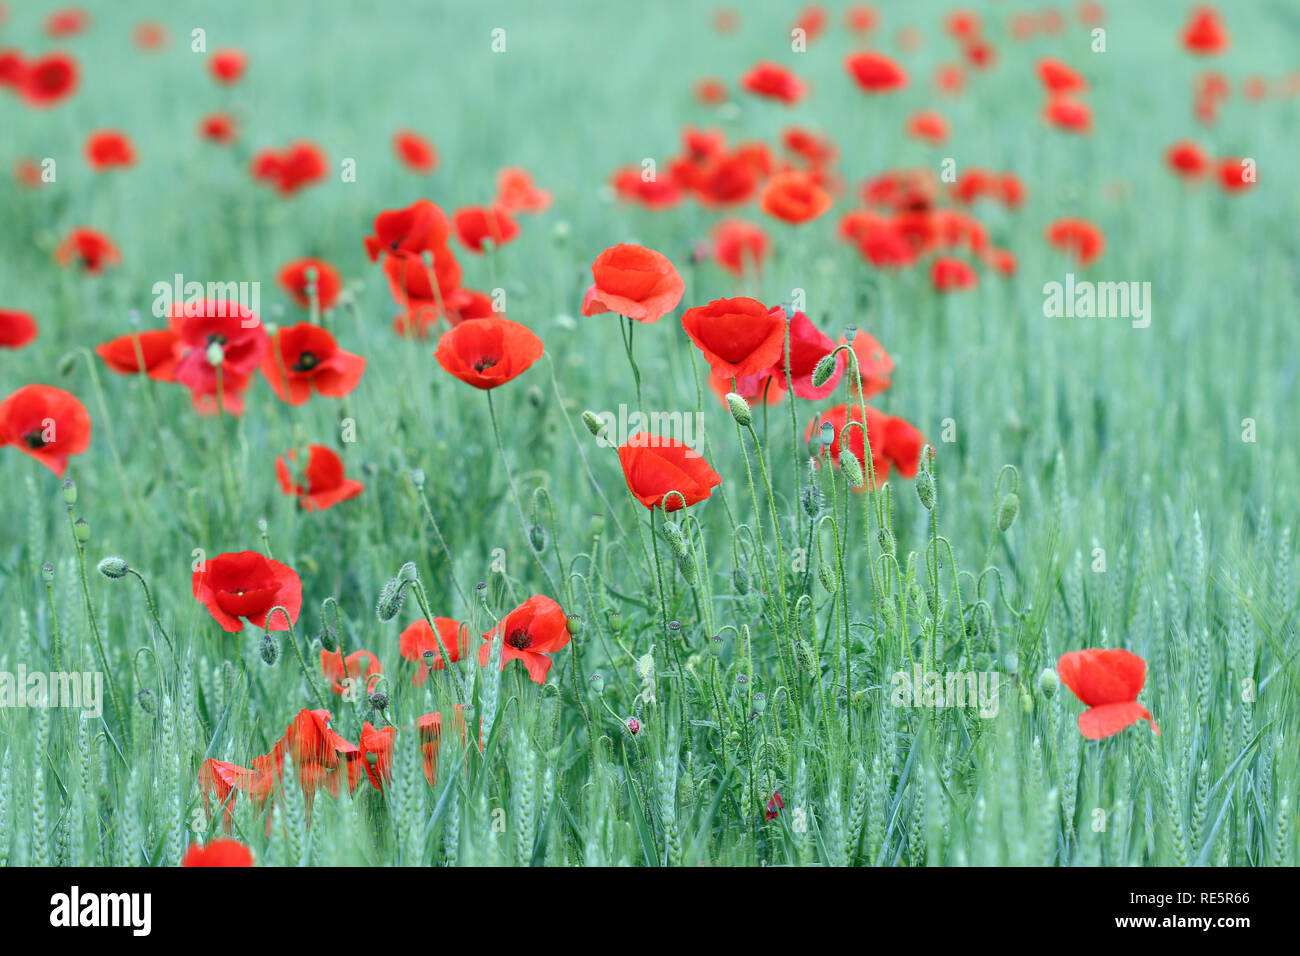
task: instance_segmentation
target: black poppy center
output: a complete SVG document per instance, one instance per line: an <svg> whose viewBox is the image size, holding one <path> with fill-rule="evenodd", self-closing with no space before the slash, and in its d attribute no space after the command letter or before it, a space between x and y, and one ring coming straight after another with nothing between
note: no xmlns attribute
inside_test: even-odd
<svg viewBox="0 0 1300 956"><path fill-rule="evenodd" d="M476 361L473 366L474 370L478 372L482 372L495 366L499 362L499 358L494 356L483 356Z"/></svg>
<svg viewBox="0 0 1300 956"><path fill-rule="evenodd" d="M292 367L293 371L302 372L309 371L316 367L321 361L316 355L310 352L304 351L299 356L297 360Z"/></svg>
<svg viewBox="0 0 1300 956"><path fill-rule="evenodd" d="M520 650L526 649L531 646L532 640L532 635L525 629L521 628L513 631L507 636L506 641L510 646Z"/></svg>
<svg viewBox="0 0 1300 956"><path fill-rule="evenodd" d="M212 333L208 335L206 340L209 345L216 344L224 346L228 341L226 336L221 333Z"/></svg>
<svg viewBox="0 0 1300 956"><path fill-rule="evenodd" d="M41 430L37 429L27 433L22 436L24 442L29 449L34 450L42 448L47 445Z"/></svg>

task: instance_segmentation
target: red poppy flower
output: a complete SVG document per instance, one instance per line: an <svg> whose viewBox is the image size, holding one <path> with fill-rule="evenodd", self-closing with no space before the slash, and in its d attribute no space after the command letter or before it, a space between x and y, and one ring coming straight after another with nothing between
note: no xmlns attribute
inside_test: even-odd
<svg viewBox="0 0 1300 956"><path fill-rule="evenodd" d="M36 338L38 333L38 327L31 315L25 312L0 309L0 348L18 349L24 347Z"/></svg>
<svg viewBox="0 0 1300 956"><path fill-rule="evenodd" d="M198 777L198 786L203 796L205 809L210 817L212 810L209 798L214 796L218 806L224 807L224 828L229 834L233 822L235 801L231 794L244 793L251 793L254 780L254 771L229 762L208 758L201 765Z"/></svg>
<svg viewBox="0 0 1300 956"><path fill-rule="evenodd" d="M668 512L680 510L695 504L710 497L712 489L723 481L700 453L676 440L639 432L617 450L629 491L649 510L659 506Z"/></svg>
<svg viewBox="0 0 1300 956"><path fill-rule="evenodd" d="M84 227L79 227L71 230L56 249L55 257L60 266L78 265L87 274L99 274L104 268L120 263L120 255L116 246L108 236L96 230Z"/></svg>
<svg viewBox="0 0 1300 956"><path fill-rule="evenodd" d="M517 167L507 167L500 170L497 177L497 195L495 201L495 206L510 213L539 213L545 211L550 206L552 199L550 192L538 188L534 183L531 175L527 170Z"/></svg>
<svg viewBox="0 0 1300 956"><path fill-rule="evenodd" d="M1009 250L992 248L988 250L983 257L984 261L996 272L1004 276L1011 276L1015 274L1018 263L1015 254Z"/></svg>
<svg viewBox="0 0 1300 956"><path fill-rule="evenodd" d="M11 445L42 463L57 475L62 476L70 456L83 453L89 447L92 430L91 420L83 404L68 391L42 384L30 384L17 389L0 403L0 446Z"/></svg>
<svg viewBox="0 0 1300 956"><path fill-rule="evenodd" d="M444 670L449 662L453 663L462 659L468 652L468 630L466 625L451 618L434 617L436 632L426 619L420 618L403 630L399 639L400 656L419 665L411 683L415 686L421 686L426 682L430 670ZM427 654L431 654L433 663L429 663Z"/></svg>
<svg viewBox="0 0 1300 956"><path fill-rule="evenodd" d="M83 32L89 26L90 16L86 11L73 7L52 12L45 21L45 31L48 36L55 38L75 35Z"/></svg>
<svg viewBox="0 0 1300 956"><path fill-rule="evenodd" d="M410 129L400 129L394 134L392 142L394 152L399 160L414 172L423 173L432 172L438 166L438 153L432 142Z"/></svg>
<svg viewBox="0 0 1300 956"><path fill-rule="evenodd" d="M1182 44L1189 52L1200 55L1216 55L1225 51L1230 46L1230 39L1217 11L1212 7L1205 6L1194 9L1182 35Z"/></svg>
<svg viewBox="0 0 1300 956"><path fill-rule="evenodd" d="M308 463L300 476L292 474L292 466L297 460L297 449L291 450L276 460L277 475L283 492L287 495L296 496L302 508L307 511L325 510L339 503L356 497L365 489L362 483L345 477L343 462L333 450L325 446L313 444L308 446Z"/></svg>
<svg viewBox="0 0 1300 956"><path fill-rule="evenodd" d="M1066 131L1085 134L1092 130L1092 116L1090 107L1084 102L1062 95L1050 97L1044 109L1044 117L1049 124Z"/></svg>
<svg viewBox="0 0 1300 956"><path fill-rule="evenodd" d="M290 144L283 150L267 149L255 154L251 166L251 172L255 181L269 185L282 195L290 195L307 186L324 178L327 172L327 158L320 148L309 142L299 141Z"/></svg>
<svg viewBox="0 0 1300 956"><path fill-rule="evenodd" d="M760 372L779 362L784 349L786 313L780 306L769 308L757 300L746 297L713 300L706 306L689 309L682 315L682 324L689 338L704 354L714 375L739 378Z"/></svg>
<svg viewBox="0 0 1300 956"><path fill-rule="evenodd" d="M1096 225L1086 220L1066 217L1055 221L1048 226L1046 233L1047 240L1053 246L1073 256L1081 267L1086 268L1099 258L1105 249L1105 236Z"/></svg>
<svg viewBox="0 0 1300 956"><path fill-rule="evenodd" d="M755 166L754 157L737 153L733 153L713 158L692 176L691 186L698 200L706 206L727 206L744 204L752 198L758 187L762 172Z"/></svg>
<svg viewBox="0 0 1300 956"><path fill-rule="evenodd" d="M931 263L931 281L934 288L941 292L958 291L973 288L978 285L978 274L968 263L960 259L948 257L938 257Z"/></svg>
<svg viewBox="0 0 1300 956"><path fill-rule="evenodd" d="M914 113L908 120L906 128L907 134L913 138L934 144L940 144L946 141L948 134L948 126L945 117L936 111L927 110Z"/></svg>
<svg viewBox="0 0 1300 956"><path fill-rule="evenodd" d="M436 204L426 199L418 199L408 207L381 211L375 218L373 227L374 235L365 238L364 245L371 262L377 261L381 252L401 255L415 255L444 246L449 236L449 224L446 216Z"/></svg>
<svg viewBox="0 0 1300 956"><path fill-rule="evenodd" d="M365 358L339 348L332 334L322 327L304 322L277 330L260 364L262 373L280 399L292 405L304 404L314 392L330 397L340 398L350 393L360 381L366 366Z"/></svg>
<svg viewBox="0 0 1300 956"><path fill-rule="evenodd" d="M963 53L968 63L973 67L980 70L988 69L996 63L997 57L997 49L987 40L980 39L964 44Z"/></svg>
<svg viewBox="0 0 1300 956"><path fill-rule="evenodd" d="M682 197L682 189L678 182L668 176L647 178L642 168L637 166L632 166L617 170L611 178L611 184L617 196L624 201L635 202L652 209L669 207L679 202Z"/></svg>
<svg viewBox="0 0 1300 956"><path fill-rule="evenodd" d="M1264 77L1257 75L1253 75L1245 78L1242 82L1242 91L1245 98L1256 101L1264 99L1267 95L1268 91L1268 82Z"/></svg>
<svg viewBox="0 0 1300 956"><path fill-rule="evenodd" d="M420 742L420 746L424 759L424 772L431 786L436 784L442 732L442 723L441 712L421 715L417 720L417 726ZM467 736L462 703L455 706L450 723L452 731L464 740ZM483 743L480 738L480 750Z"/></svg>
<svg viewBox="0 0 1300 956"><path fill-rule="evenodd" d="M78 87L79 75L76 59L65 53L52 53L23 65L19 93L26 104L32 107L41 108L54 106L74 93Z"/></svg>
<svg viewBox="0 0 1300 956"><path fill-rule="evenodd" d="M592 263L593 284L587 289L583 299L582 314L588 316L614 312L643 323L654 323L678 306L684 291L684 282L669 259L658 252L638 245L618 244L601 252Z"/></svg>
<svg viewBox="0 0 1300 956"><path fill-rule="evenodd" d="M1218 178L1220 186L1229 193L1238 192L1252 188L1256 184L1255 175L1255 168L1253 162L1237 158L1226 158L1219 161L1218 166Z"/></svg>
<svg viewBox="0 0 1300 956"><path fill-rule="evenodd" d="M484 292L465 288L456 288L443 302L440 310L437 301L409 300L407 311L398 314L393 321L394 331L399 335L424 339L440 318L446 318L450 326L454 327L464 321L494 317L506 317L496 311L493 298Z"/></svg>
<svg viewBox="0 0 1300 956"><path fill-rule="evenodd" d="M820 135L805 128L796 126L788 128L782 133L782 143L788 151L813 166L821 166L832 163L838 155L838 147L829 137Z"/></svg>
<svg viewBox="0 0 1300 956"><path fill-rule="evenodd" d="M445 304L459 286L463 275L460 266L448 244L436 244L417 254L391 253L385 256L383 270L394 300L400 305L413 309L417 304L432 302L436 304L439 299ZM426 264L426 256L432 259L431 266Z"/></svg>
<svg viewBox="0 0 1300 956"><path fill-rule="evenodd" d="M315 270L315 286L319 309L324 312L334 305L342 288L342 281L336 269L325 260L313 257L308 257L294 260L283 266L278 274L278 281L300 307L307 308L311 305L309 270Z"/></svg>
<svg viewBox="0 0 1300 956"><path fill-rule="evenodd" d="M525 371L543 355L543 344L540 338L527 327L507 319L494 317L465 322L445 333L440 339L435 357L444 370L478 389L489 390L511 381Z"/></svg>
<svg viewBox="0 0 1300 956"><path fill-rule="evenodd" d="M88 139L85 146L85 156L88 164L94 171L103 171L117 167L125 167L133 165L135 161L134 148L129 138L119 131L107 130L93 133Z"/></svg>
<svg viewBox="0 0 1300 956"><path fill-rule="evenodd" d="M1037 69L1040 81L1049 94L1065 94L1086 90L1088 85L1083 76L1063 61L1050 57L1043 57L1038 60Z"/></svg>
<svg viewBox="0 0 1300 956"><path fill-rule="evenodd" d="M217 412L216 399L220 393L224 409L234 415L242 414L244 393L249 377L261 362L269 347L269 338L258 316L237 302L204 299L198 301L172 304L169 316L169 327L177 334L175 380L190 389L195 407L204 415ZM220 365L213 365L212 345L220 346Z"/></svg>
<svg viewBox="0 0 1300 956"><path fill-rule="evenodd" d="M302 602L302 585L297 573L287 565L268 558L255 550L222 554L206 559L192 575L192 593L226 632L243 631L243 619L266 630L285 629L297 621ZM268 615L277 605L288 612L288 621L280 611L268 622Z"/></svg>
<svg viewBox="0 0 1300 956"><path fill-rule="evenodd" d="M244 75L247 63L247 57L242 51L231 49L221 49L213 52L208 61L209 70L216 81L223 84L234 84Z"/></svg>
<svg viewBox="0 0 1300 956"><path fill-rule="evenodd" d="M851 345L858 364L859 380L858 388L865 399L891 388L891 374L894 368L893 360L876 339L864 331L858 330ZM847 340L846 336L841 336L840 344L846 344Z"/></svg>
<svg viewBox="0 0 1300 956"><path fill-rule="evenodd" d="M825 6L816 3L806 5L797 16L792 26L792 30L803 30L806 40L810 43L822 34L826 27L828 19L828 12Z"/></svg>
<svg viewBox="0 0 1300 956"><path fill-rule="evenodd" d="M1209 171L1211 160L1202 148L1194 142L1186 140L1174 143L1166 152L1166 161L1169 167L1180 176L1189 179L1202 177Z"/></svg>
<svg viewBox="0 0 1300 956"><path fill-rule="evenodd" d="M906 86L908 82L907 74L898 63L886 55L870 51L864 51L849 55L845 61L846 69L857 84L865 92L875 94L895 91Z"/></svg>
<svg viewBox="0 0 1300 956"><path fill-rule="evenodd" d="M849 30L855 33L864 34L871 32L878 23L878 13L870 4L854 4L845 10L845 23Z"/></svg>
<svg viewBox="0 0 1300 956"><path fill-rule="evenodd" d="M26 67L23 55L20 51L12 49L0 50L0 87L7 87L16 91L21 89L24 80Z"/></svg>
<svg viewBox="0 0 1300 956"><path fill-rule="evenodd" d="M479 653L480 665L489 663L492 639L499 634L501 638L501 670L512 660L519 660L525 665L532 680L543 685L552 663L550 655L562 649L570 640L566 616L559 604L547 596L534 595L513 610L491 631L483 635L484 642Z"/></svg>
<svg viewBox="0 0 1300 956"><path fill-rule="evenodd" d="M382 673L382 667L379 660L371 651L359 650L343 657L341 651L328 652L322 648L320 655L323 675L330 681L330 690L337 695L342 695L351 687L369 688L369 680L372 675Z"/></svg>
<svg viewBox="0 0 1300 956"><path fill-rule="evenodd" d="M755 95L780 101L788 106L800 101L804 93L804 85L793 72L781 65L771 61L761 61L743 76L740 82L742 87Z"/></svg>
<svg viewBox="0 0 1300 956"><path fill-rule="evenodd" d="M133 31L133 39L136 46L144 50L159 50L167 45L169 38L166 28L157 22L147 21L138 24Z"/></svg>
<svg viewBox="0 0 1300 956"><path fill-rule="evenodd" d="M770 821L778 818L780 810L784 808L784 803L779 791L775 791L767 804L765 810L765 821Z"/></svg>
<svg viewBox="0 0 1300 956"><path fill-rule="evenodd" d="M160 381L174 381L176 347L179 341L177 334L169 328L129 333L96 346L95 351L112 371L125 375L139 374L143 370L150 378Z"/></svg>
<svg viewBox="0 0 1300 956"><path fill-rule="evenodd" d="M917 252L892 219L867 214L871 219L858 218L851 227L855 232L858 251L863 258L877 268L898 268L911 266L916 262Z"/></svg>
<svg viewBox="0 0 1300 956"><path fill-rule="evenodd" d="M744 221L732 219L720 222L712 229L712 244L714 257L720 267L737 275L742 275L748 272L759 272L770 250L770 241L761 226Z"/></svg>
<svg viewBox="0 0 1300 956"><path fill-rule="evenodd" d="M982 34L982 24L978 13L968 10L955 10L948 13L944 20L944 29L947 34L958 41L969 41L977 39Z"/></svg>
<svg viewBox="0 0 1300 956"><path fill-rule="evenodd" d="M482 255L485 251L485 243L489 241L496 247L504 246L518 236L520 229L516 221L502 208L476 207L459 208L453 215L452 221L458 240L471 252Z"/></svg>
<svg viewBox="0 0 1300 956"><path fill-rule="evenodd" d="M892 467L897 469L902 477L910 479L917 473L924 441L919 432L903 419L887 415L872 406L866 406L866 440L859 425L848 431L847 446L866 472L866 441L870 442L875 483L877 487L887 481ZM837 465L840 460L841 433L850 422L863 423L862 406L853 402L849 406L839 405L827 410L810 422L805 433L805 443L812 440L816 428L819 435L821 426L828 422L831 426L832 440L828 447L830 458Z"/></svg>
<svg viewBox="0 0 1300 956"><path fill-rule="evenodd" d="M198 130L200 137L221 145L226 145L234 142L238 137L237 121L231 114L223 112L214 112L204 117L199 123Z"/></svg>
<svg viewBox="0 0 1300 956"><path fill-rule="evenodd" d="M363 723L359 741L364 768L373 786L381 791L385 784L391 781L394 745L398 728L391 726L378 730L367 721ZM372 765L370 757L375 757Z"/></svg>
<svg viewBox="0 0 1300 956"><path fill-rule="evenodd" d="M726 102L728 98L728 90L724 81L715 77L707 77L699 80L694 86L693 95L698 102L704 105L713 106Z"/></svg>
<svg viewBox="0 0 1300 956"><path fill-rule="evenodd" d="M788 365L789 380L797 397L812 400L818 400L829 396L839 384L847 361L843 353L837 354L835 369L827 381L820 386L814 386L812 381L813 373L820 361L835 349L835 343L814 325L803 312L796 312L789 318L789 350L787 364L784 347L782 359L772 369L773 377L782 382L786 382Z"/></svg>
<svg viewBox="0 0 1300 956"><path fill-rule="evenodd" d="M1150 712L1136 700L1145 683L1146 664L1140 657L1124 649L1088 649L1066 653L1059 658L1057 668L1061 680L1088 709L1078 716L1078 726L1084 737L1091 739L1102 739L1113 735L1142 719L1149 722L1155 734L1159 735L1160 731Z"/></svg>
<svg viewBox="0 0 1300 956"><path fill-rule="evenodd" d="M792 170L776 174L768 181L761 195L760 206L763 212L792 224L800 224L818 218L828 210L832 203L831 196L808 173Z"/></svg>
<svg viewBox="0 0 1300 956"><path fill-rule="evenodd" d="M208 841L207 845L191 844L183 859L182 867L253 867L253 857L250 849L236 840L219 838Z"/></svg>

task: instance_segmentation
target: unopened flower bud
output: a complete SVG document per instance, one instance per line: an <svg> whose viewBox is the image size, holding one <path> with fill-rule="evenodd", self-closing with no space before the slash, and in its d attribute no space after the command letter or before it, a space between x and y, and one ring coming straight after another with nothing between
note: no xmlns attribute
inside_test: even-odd
<svg viewBox="0 0 1300 956"><path fill-rule="evenodd" d="M629 717L626 721L626 725L628 732L635 737L642 729L642 723L635 717Z"/></svg>
<svg viewBox="0 0 1300 956"><path fill-rule="evenodd" d="M321 633L319 638L322 648L326 651L332 653L338 650L339 644L338 635L331 626L327 624L323 624Z"/></svg>
<svg viewBox="0 0 1300 956"><path fill-rule="evenodd" d="M833 351L820 359L814 369L811 382L815 388L820 388L830 380L836 369L837 352Z"/></svg>
<svg viewBox="0 0 1300 956"><path fill-rule="evenodd" d="M686 557L689 552L688 544L678 524L673 521L666 521L663 527L663 535L673 552L679 557Z"/></svg>
<svg viewBox="0 0 1300 956"><path fill-rule="evenodd" d="M1004 533L1012 527L1017 517L1020 504L1017 493L1011 492L1004 496L998 507L997 522L999 531Z"/></svg>
<svg viewBox="0 0 1300 956"><path fill-rule="evenodd" d="M886 527L883 527L878 530L878 542L883 553L887 555L894 554L896 545L894 536L892 530Z"/></svg>
<svg viewBox="0 0 1300 956"><path fill-rule="evenodd" d="M529 537L530 543L534 551L541 553L545 551L547 546L547 535L544 528L538 524L533 524L529 530Z"/></svg>
<svg viewBox="0 0 1300 956"><path fill-rule="evenodd" d="M119 579L125 576L128 572L129 568L127 563L124 559L114 556L109 556L101 560L97 567L98 571L104 576L111 579Z"/></svg>
<svg viewBox="0 0 1300 956"><path fill-rule="evenodd" d="M1038 678L1038 685L1039 689L1046 698L1051 699L1055 694L1059 686L1059 678L1056 672L1050 668L1044 668Z"/></svg>
<svg viewBox="0 0 1300 956"><path fill-rule="evenodd" d="M381 712L386 711L389 705L389 699L388 695L382 692L376 692L369 695L368 704L371 709Z"/></svg>
<svg viewBox="0 0 1300 956"><path fill-rule="evenodd" d="M828 593L832 594L836 593L837 587L836 573L829 563L823 562L818 565L818 571L819 579L823 587Z"/></svg>
<svg viewBox="0 0 1300 956"><path fill-rule="evenodd" d="M274 666L279 659L280 649L278 642L267 632L261 639L259 646L259 653L264 663L269 666Z"/></svg>
<svg viewBox="0 0 1300 956"><path fill-rule="evenodd" d="M381 590L377 601L376 610L378 618L381 622L387 622L393 619L400 611L404 603L405 591L404 583L399 579L394 578L386 582Z"/></svg>
<svg viewBox="0 0 1300 956"><path fill-rule="evenodd" d="M743 427L748 426L752 423L752 409L742 396L734 392L728 392L725 397L728 409L734 420Z"/></svg>
<svg viewBox="0 0 1300 956"><path fill-rule="evenodd" d="M851 487L858 488L863 487L865 480L861 466L855 454L849 452L840 454L840 464L843 475Z"/></svg>
<svg viewBox="0 0 1300 956"><path fill-rule="evenodd" d="M152 715L156 714L156 706L153 691L148 688L143 688L138 693L136 699L139 706L146 713Z"/></svg>
<svg viewBox="0 0 1300 956"><path fill-rule="evenodd" d="M401 582L408 583L414 583L417 579L417 570L414 562L406 562L400 567L398 577Z"/></svg>
<svg viewBox="0 0 1300 956"><path fill-rule="evenodd" d="M743 567L738 567L733 570L732 577L733 587L737 594L743 596L749 593L751 579L747 570Z"/></svg>
<svg viewBox="0 0 1300 956"><path fill-rule="evenodd" d="M801 501L805 514L810 518L816 518L821 511L824 496L819 486L811 483L803 487Z"/></svg>
<svg viewBox="0 0 1300 956"><path fill-rule="evenodd" d="M922 470L917 473L915 481L915 489L919 499L924 507L928 510L933 510L935 502L936 492L935 483L932 475L928 471Z"/></svg>
<svg viewBox="0 0 1300 956"><path fill-rule="evenodd" d="M1020 700L1023 712L1027 714L1032 714L1034 707L1034 701L1032 695L1025 691L1022 691L1020 695Z"/></svg>
<svg viewBox="0 0 1300 956"><path fill-rule="evenodd" d="M596 437L600 437L606 426L604 421L595 411L587 410L582 413L582 421L592 435Z"/></svg>

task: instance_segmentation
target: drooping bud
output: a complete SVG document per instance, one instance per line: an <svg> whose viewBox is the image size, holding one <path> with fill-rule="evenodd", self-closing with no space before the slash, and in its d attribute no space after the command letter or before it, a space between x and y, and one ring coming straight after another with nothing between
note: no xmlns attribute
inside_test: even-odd
<svg viewBox="0 0 1300 956"><path fill-rule="evenodd" d="M280 651L280 647L277 641L267 632L262 637L259 646L259 653L264 663L269 666L273 666L278 662Z"/></svg>
<svg viewBox="0 0 1300 956"><path fill-rule="evenodd" d="M1038 680L1038 686L1040 690L1046 698L1051 699L1055 694L1059 686L1059 678L1056 672L1050 668L1044 668L1040 674Z"/></svg>
<svg viewBox="0 0 1300 956"><path fill-rule="evenodd" d="M139 706L146 714L153 715L156 713L156 707L154 695L152 690L148 688L143 688L138 693L136 699Z"/></svg>
<svg viewBox="0 0 1300 956"><path fill-rule="evenodd" d="M332 653L338 650L339 644L338 635L332 627L327 624L323 624L321 633L319 638L322 648L326 651Z"/></svg>
<svg viewBox="0 0 1300 956"><path fill-rule="evenodd" d="M582 421L592 435L599 438L605 429L605 423L598 414L591 410L587 410L582 413Z"/></svg>
<svg viewBox="0 0 1300 956"><path fill-rule="evenodd" d="M413 562L406 562L400 567L398 577L400 581L408 584L416 581L418 576L416 567Z"/></svg>
<svg viewBox="0 0 1300 956"><path fill-rule="evenodd" d="M861 466L855 454L849 452L840 454L840 464L843 475L851 487L858 488L863 487L865 480Z"/></svg>
<svg viewBox="0 0 1300 956"><path fill-rule="evenodd" d="M814 369L811 382L815 388L819 388L827 383L836 370L836 352L833 351L820 359Z"/></svg>
<svg viewBox="0 0 1300 956"><path fill-rule="evenodd" d="M737 594L743 596L749 593L751 580L748 570L742 566L738 566L733 571L732 575L733 587Z"/></svg>
<svg viewBox="0 0 1300 956"><path fill-rule="evenodd" d="M548 543L547 536L544 528L538 524L533 524L529 530L529 537L530 543L534 551L540 553L545 551Z"/></svg>
<svg viewBox="0 0 1300 956"><path fill-rule="evenodd" d="M97 567L98 571L104 576L111 579L119 579L125 576L129 572L129 567L126 561L120 557L110 556L101 560Z"/></svg>
<svg viewBox="0 0 1300 956"><path fill-rule="evenodd" d="M666 521L663 527L663 535L673 552L680 558L686 557L689 551L688 545L679 525L673 521Z"/></svg>
<svg viewBox="0 0 1300 956"><path fill-rule="evenodd" d="M886 527L881 527L878 531L878 542L883 553L887 555L893 555L896 547L895 538L892 530Z"/></svg>
<svg viewBox="0 0 1300 956"><path fill-rule="evenodd" d="M915 489L919 499L924 507L928 510L933 510L936 496L935 482L930 472L922 470L917 473L915 481Z"/></svg>
<svg viewBox="0 0 1300 956"><path fill-rule="evenodd" d="M387 622L393 619L400 611L404 603L405 591L405 585L401 580L395 578L387 581L382 587L377 601L376 610L378 618L381 622Z"/></svg>
<svg viewBox="0 0 1300 956"><path fill-rule="evenodd" d="M742 396L734 392L728 392L725 397L728 409L734 420L743 427L749 426L752 422L752 409Z"/></svg>
<svg viewBox="0 0 1300 956"><path fill-rule="evenodd" d="M821 562L818 566L818 571L819 579L823 587L828 593L833 594L837 592L837 580L835 571L828 562Z"/></svg>
<svg viewBox="0 0 1300 956"><path fill-rule="evenodd" d="M801 501L805 514L810 518L816 518L821 512L824 496L819 486L813 482L804 486L801 496Z"/></svg>
<svg viewBox="0 0 1300 956"><path fill-rule="evenodd" d="M1018 514L1019 506L1019 499L1017 493L1011 492L1004 496L998 507L997 522L999 531L1005 533L1012 527Z"/></svg>

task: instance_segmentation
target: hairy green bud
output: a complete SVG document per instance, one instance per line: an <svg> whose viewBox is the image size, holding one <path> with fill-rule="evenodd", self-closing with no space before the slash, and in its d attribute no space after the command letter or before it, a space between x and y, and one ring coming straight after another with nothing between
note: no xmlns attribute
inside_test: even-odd
<svg viewBox="0 0 1300 956"><path fill-rule="evenodd" d="M814 368L812 379L812 383L815 388L820 388L830 380L836 369L836 352L832 351L821 359Z"/></svg>
<svg viewBox="0 0 1300 956"><path fill-rule="evenodd" d="M752 422L752 409L742 396L734 392L730 392L724 397L729 411L735 421L742 426L749 426Z"/></svg>
<svg viewBox="0 0 1300 956"><path fill-rule="evenodd" d="M936 492L935 482L932 475L928 471L922 470L917 473L915 481L915 489L919 499L924 507L928 510L933 510L935 504Z"/></svg>
<svg viewBox="0 0 1300 956"><path fill-rule="evenodd" d="M1012 492L1004 496L998 507L997 522L999 531L1005 533L1012 527L1018 514L1020 502L1017 494Z"/></svg>
<svg viewBox="0 0 1300 956"><path fill-rule="evenodd" d="M1040 691L1046 698L1051 699L1055 694L1059 686L1059 678L1056 672L1050 668L1044 668L1038 678L1038 686Z"/></svg>
<svg viewBox="0 0 1300 956"><path fill-rule="evenodd" d="M129 572L129 567L126 561L120 557L110 556L101 560L97 566L98 571L104 576L111 579L119 579L125 576Z"/></svg>
<svg viewBox="0 0 1300 956"><path fill-rule="evenodd" d="M400 611L403 605L405 596L405 584L397 577L386 582L381 589L377 602L376 609L378 619L382 622L387 622L393 619Z"/></svg>

